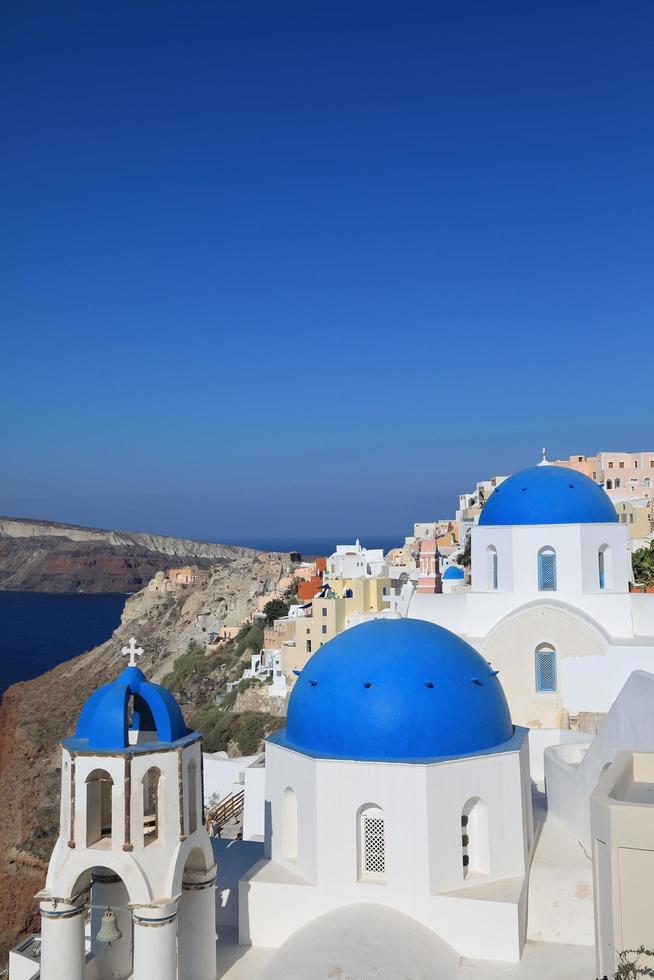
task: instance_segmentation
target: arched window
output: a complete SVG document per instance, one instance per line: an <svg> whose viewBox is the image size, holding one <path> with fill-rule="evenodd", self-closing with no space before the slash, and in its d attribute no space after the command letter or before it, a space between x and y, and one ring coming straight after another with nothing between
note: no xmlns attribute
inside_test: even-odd
<svg viewBox="0 0 654 980"><path fill-rule="evenodd" d="M545 547L538 552L538 587L540 591L556 591L557 585L556 552L551 547Z"/></svg>
<svg viewBox="0 0 654 980"><path fill-rule="evenodd" d="M598 580L600 589L609 589L613 587L612 549L607 544L603 544L599 549L598 554Z"/></svg>
<svg viewBox="0 0 654 980"><path fill-rule="evenodd" d="M359 876L360 880L373 881L384 880L386 873L385 837L385 822L383 810L374 804L370 804L360 808L358 815L358 830Z"/></svg>
<svg viewBox="0 0 654 980"><path fill-rule="evenodd" d="M86 780L86 846L90 847L105 840L111 841L112 833L112 799L113 781L109 773L99 768L90 773Z"/></svg>
<svg viewBox="0 0 654 980"><path fill-rule="evenodd" d="M188 804L189 820L188 833L193 835L197 830L198 825L197 786L197 766L195 760L191 759L188 765Z"/></svg>
<svg viewBox="0 0 654 980"><path fill-rule="evenodd" d="M489 588L494 591L498 589L498 557L496 548L491 544L487 549L487 579L489 584Z"/></svg>
<svg viewBox="0 0 654 980"><path fill-rule="evenodd" d="M607 479L606 484L606 489L611 489L613 488L613 484L611 479Z"/></svg>
<svg viewBox="0 0 654 980"><path fill-rule="evenodd" d="M158 840L160 835L160 816L162 812L161 799L163 784L163 777L158 767L152 767L144 774L143 781L143 842L145 846Z"/></svg>
<svg viewBox="0 0 654 980"><path fill-rule="evenodd" d="M555 692L557 689L557 676L556 653L551 646L544 644L537 648L535 654L535 664L536 690L539 692Z"/></svg>
<svg viewBox="0 0 654 980"><path fill-rule="evenodd" d="M489 874L489 847L487 806L479 797L469 799L463 808L461 815L461 837L463 872L464 877L484 875Z"/></svg>
<svg viewBox="0 0 654 980"><path fill-rule="evenodd" d="M288 787L284 791L282 801L282 831L281 835L282 843L282 853L283 857L290 861L297 861L298 849L298 815L296 794L292 788Z"/></svg>
<svg viewBox="0 0 654 980"><path fill-rule="evenodd" d="M621 486L621 479L616 477L614 485L615 489L619 489Z"/></svg>
<svg viewBox="0 0 654 980"><path fill-rule="evenodd" d="M649 477L645 477L643 481L644 488L648 489L651 488L651 480Z"/></svg>

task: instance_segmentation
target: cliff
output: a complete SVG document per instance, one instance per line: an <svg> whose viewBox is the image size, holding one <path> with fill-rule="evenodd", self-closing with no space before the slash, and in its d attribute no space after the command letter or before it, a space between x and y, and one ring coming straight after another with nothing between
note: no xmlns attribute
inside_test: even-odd
<svg viewBox="0 0 654 980"><path fill-rule="evenodd" d="M145 652L139 664L151 679L160 679L171 671L177 658L191 645L201 651L212 623L237 626L255 607L257 598L273 589L290 568L289 556L234 549L240 555L213 567L206 582L195 587L161 591L155 581L127 601L120 626L105 644L57 667L37 679L12 686L4 695L0 709L0 962L19 934L39 927L34 894L42 887L48 860L58 831L60 764L58 741L73 731L83 703L98 686L114 678L126 664L119 651L134 634ZM191 721L202 706L224 688L225 679L239 676L248 650L228 645L230 664L218 655L209 675L196 676L196 683L186 686L181 700L187 721ZM242 705L253 714L233 716L239 719L256 720L258 737L271 728L268 716L254 710L258 705Z"/></svg>
<svg viewBox="0 0 654 980"><path fill-rule="evenodd" d="M0 589L18 591L61 592L134 592L140 589L160 570L187 564L208 568L212 565L256 553L253 549L151 534L98 529L37 520L0 517Z"/></svg>

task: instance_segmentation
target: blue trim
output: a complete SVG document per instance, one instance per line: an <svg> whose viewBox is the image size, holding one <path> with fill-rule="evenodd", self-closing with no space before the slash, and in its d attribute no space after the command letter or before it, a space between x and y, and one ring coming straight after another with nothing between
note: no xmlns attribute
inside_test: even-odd
<svg viewBox="0 0 654 980"><path fill-rule="evenodd" d="M340 761L368 761L375 762L379 760L353 760L351 756L305 749L300 748L288 739L285 728L272 734L265 739L266 743L271 743L314 759L322 759ZM464 754L466 758L481 757L518 751L529 733L529 729L521 726L513 726L513 732L510 738L505 742L495 746ZM462 754L416 757L388 757L381 761L393 764L428 765L441 763L460 759Z"/></svg>

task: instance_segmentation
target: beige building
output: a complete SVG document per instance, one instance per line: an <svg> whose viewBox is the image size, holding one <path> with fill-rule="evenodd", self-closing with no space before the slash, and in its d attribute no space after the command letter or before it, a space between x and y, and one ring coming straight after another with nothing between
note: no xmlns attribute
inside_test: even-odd
<svg viewBox="0 0 654 980"><path fill-rule="evenodd" d="M620 952L643 946L651 950L654 944L654 753L619 752L604 772L590 798L596 938L597 976L614 977ZM640 964L654 967L654 960L641 957Z"/></svg>
<svg viewBox="0 0 654 980"><path fill-rule="evenodd" d="M626 496L643 497L650 497L654 491L654 451L624 452L607 452L603 451L594 456L574 455L565 460L554 460L554 465L565 466L583 473L598 483L603 483L608 494L615 499Z"/></svg>
<svg viewBox="0 0 654 980"><path fill-rule="evenodd" d="M626 525L630 539L639 542L648 541L654 532L654 507L649 499L615 502L615 506L620 522Z"/></svg>
<svg viewBox="0 0 654 980"><path fill-rule="evenodd" d="M350 616L357 613L379 612L387 608L391 593L391 579L385 576L374 578L353 578L331 579L329 589L324 597L313 599L308 615L296 619L295 646L282 647L282 668L290 683L294 682L293 670L301 670L311 656L323 645L346 628Z"/></svg>

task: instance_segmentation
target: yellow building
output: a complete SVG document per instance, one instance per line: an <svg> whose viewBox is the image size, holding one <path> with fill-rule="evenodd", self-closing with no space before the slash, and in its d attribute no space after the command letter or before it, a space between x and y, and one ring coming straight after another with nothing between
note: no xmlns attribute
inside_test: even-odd
<svg viewBox="0 0 654 980"><path fill-rule="evenodd" d="M648 539L654 531L654 505L640 506L631 501L615 502L615 508L620 522L626 525L630 539Z"/></svg>
<svg viewBox="0 0 654 980"><path fill-rule="evenodd" d="M329 588L324 598L317 598L312 601L310 614L297 618L295 630L295 647L282 646L282 670L292 684L295 679L294 670L301 670L311 656L323 645L346 628L350 616L356 613L377 612L387 609L391 591L391 581L389 577L330 579Z"/></svg>

